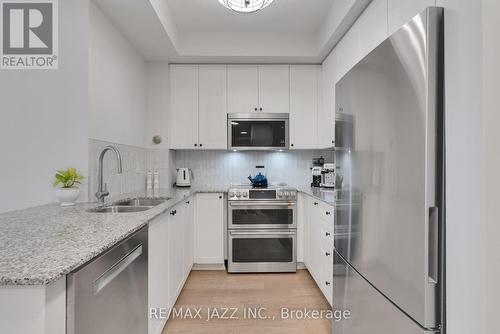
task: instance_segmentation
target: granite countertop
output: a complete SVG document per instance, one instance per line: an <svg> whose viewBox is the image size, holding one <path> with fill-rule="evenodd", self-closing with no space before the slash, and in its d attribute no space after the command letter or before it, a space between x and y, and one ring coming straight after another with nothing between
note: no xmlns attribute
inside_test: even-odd
<svg viewBox="0 0 500 334"><path fill-rule="evenodd" d="M56 203L0 214L0 285L44 285L55 281L79 267L143 227L149 222L187 198L196 193L219 192L226 192L224 187L194 187L183 189L165 189L160 192L159 197L171 197L168 201L147 211L132 213L122 213L116 214L87 212L88 209L96 207L98 203L83 203L70 207L61 207ZM145 191L127 194L111 200L140 197L145 197Z"/></svg>

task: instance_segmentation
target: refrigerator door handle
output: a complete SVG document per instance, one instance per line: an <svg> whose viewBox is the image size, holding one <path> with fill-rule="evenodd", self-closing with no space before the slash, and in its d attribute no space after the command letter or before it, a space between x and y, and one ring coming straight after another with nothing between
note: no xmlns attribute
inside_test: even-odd
<svg viewBox="0 0 500 334"><path fill-rule="evenodd" d="M439 260L439 207L429 207L429 218L428 241L429 245L428 254L428 277L429 283L438 284Z"/></svg>

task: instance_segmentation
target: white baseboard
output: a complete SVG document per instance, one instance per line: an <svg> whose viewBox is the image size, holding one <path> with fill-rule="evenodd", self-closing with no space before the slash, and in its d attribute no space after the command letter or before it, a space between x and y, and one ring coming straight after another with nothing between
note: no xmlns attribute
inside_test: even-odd
<svg viewBox="0 0 500 334"><path fill-rule="evenodd" d="M225 265L223 264L194 264L192 268L192 270L226 270Z"/></svg>

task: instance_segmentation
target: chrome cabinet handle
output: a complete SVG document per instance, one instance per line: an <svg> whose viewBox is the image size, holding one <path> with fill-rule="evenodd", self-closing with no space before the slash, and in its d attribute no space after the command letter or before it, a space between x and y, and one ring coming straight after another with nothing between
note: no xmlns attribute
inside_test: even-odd
<svg viewBox="0 0 500 334"><path fill-rule="evenodd" d="M328 211L326 211L326 215L330 215L331 213Z"/></svg>
<svg viewBox="0 0 500 334"><path fill-rule="evenodd" d="M318 206L318 202L317 202L312 203L316 206L317 204Z"/></svg>
<svg viewBox="0 0 500 334"><path fill-rule="evenodd" d="M330 236L332 234L330 232L326 232L325 234L326 236Z"/></svg>
<svg viewBox="0 0 500 334"><path fill-rule="evenodd" d="M325 283L328 287L331 283L327 281L326 282L325 280Z"/></svg>
<svg viewBox="0 0 500 334"><path fill-rule="evenodd" d="M330 256L331 254L328 252L325 253L326 256Z"/></svg>

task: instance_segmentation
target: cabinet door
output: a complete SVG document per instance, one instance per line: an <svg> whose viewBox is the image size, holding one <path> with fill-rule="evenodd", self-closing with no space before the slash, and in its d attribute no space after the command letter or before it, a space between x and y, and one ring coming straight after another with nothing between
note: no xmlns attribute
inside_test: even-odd
<svg viewBox="0 0 500 334"><path fill-rule="evenodd" d="M356 22L344 36L336 46L337 57L336 61L337 67L337 83L361 58L360 46L359 33L359 22Z"/></svg>
<svg viewBox="0 0 500 334"><path fill-rule="evenodd" d="M171 117L170 128L171 135L170 140L170 148L175 149L192 149L197 148L198 144L198 65L171 65L170 71L171 108L170 113Z"/></svg>
<svg viewBox="0 0 500 334"><path fill-rule="evenodd" d="M168 240L169 254L169 291L170 305L174 306L178 296L182 288L184 274L184 270L183 266L184 262L184 234L182 222L178 217L181 215L182 209L180 205L170 210L170 213L177 212L175 215L171 215L169 222L169 236Z"/></svg>
<svg viewBox="0 0 500 334"><path fill-rule="evenodd" d="M318 118L318 82L320 67L315 65L290 65L290 149L313 149L318 148L317 134Z"/></svg>
<svg viewBox="0 0 500 334"><path fill-rule="evenodd" d="M227 89L228 113L243 113L258 112L258 69L257 65L227 65Z"/></svg>
<svg viewBox="0 0 500 334"><path fill-rule="evenodd" d="M184 236L184 273L184 277L187 277L191 271L194 260L194 205L193 201L195 196L193 196L185 200L183 213L182 220L183 218Z"/></svg>
<svg viewBox="0 0 500 334"><path fill-rule="evenodd" d="M322 65L322 72L320 80L321 84L320 85L322 90L321 93L320 105L318 111L318 144L319 148L328 148L334 146L335 130L335 125L334 121L335 113L335 85L337 77L337 55L336 50L333 50Z"/></svg>
<svg viewBox="0 0 500 334"><path fill-rule="evenodd" d="M359 24L359 38L361 57L365 56L373 50L377 46L387 38L388 34L388 5L387 0L373 0L370 4L364 11L358 20Z"/></svg>
<svg viewBox="0 0 500 334"><path fill-rule="evenodd" d="M321 267L322 263L321 244L321 235L319 210L318 205L318 201L313 199L311 209L310 217L309 240L309 250L310 264L308 268L309 271L313 277L317 285L321 287L322 273Z"/></svg>
<svg viewBox="0 0 500 334"><path fill-rule="evenodd" d="M223 193L202 193L197 195L195 206L195 263L200 264L224 264L223 243Z"/></svg>
<svg viewBox="0 0 500 334"><path fill-rule="evenodd" d="M171 305L169 299L169 249L168 245L169 233L169 222L168 215L161 215L149 224L148 261L148 301L150 309L169 309ZM148 334L154 334L159 333L165 321L161 319L156 319L150 316L148 327Z"/></svg>
<svg viewBox="0 0 500 334"><path fill-rule="evenodd" d="M310 245L309 234L310 223L309 221L310 217L309 212L310 214L310 208L311 202L309 196L301 193L299 193L299 203L302 210L300 213L301 216L299 217L302 221L302 232L303 254L303 260L302 260L306 267L308 267L310 259L309 256L310 251L309 249ZM300 236L298 230L298 236Z"/></svg>
<svg viewBox="0 0 500 334"><path fill-rule="evenodd" d="M266 113L290 113L290 80L289 65L259 65L259 111Z"/></svg>
<svg viewBox="0 0 500 334"><path fill-rule="evenodd" d="M388 0L388 15L389 35L393 33L397 30L403 25L428 7L436 6L436 0Z"/></svg>
<svg viewBox="0 0 500 334"><path fill-rule="evenodd" d="M199 147L203 149L227 149L227 104L226 65L199 65Z"/></svg>

